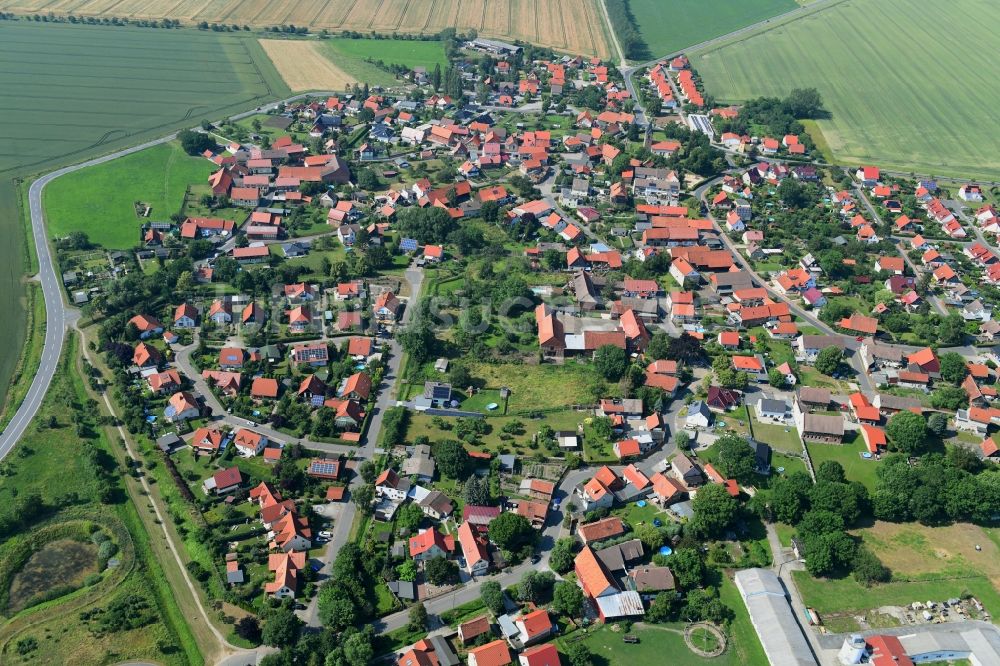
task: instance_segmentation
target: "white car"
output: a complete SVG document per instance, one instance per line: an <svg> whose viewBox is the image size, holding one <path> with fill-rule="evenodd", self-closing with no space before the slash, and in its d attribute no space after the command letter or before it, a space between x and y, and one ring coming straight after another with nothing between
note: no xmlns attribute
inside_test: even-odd
<svg viewBox="0 0 1000 666"><path fill-rule="evenodd" d="M332 537L332 533L328 531L319 531L318 536L324 539L331 539Z"/></svg>

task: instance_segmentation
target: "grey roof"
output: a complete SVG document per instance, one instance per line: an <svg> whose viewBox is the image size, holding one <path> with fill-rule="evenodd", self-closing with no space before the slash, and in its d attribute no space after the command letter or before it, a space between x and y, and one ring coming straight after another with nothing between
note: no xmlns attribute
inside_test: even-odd
<svg viewBox="0 0 1000 666"><path fill-rule="evenodd" d="M804 349L822 349L827 347L834 346L842 350L845 348L845 344L841 336L819 335L802 335L800 345Z"/></svg>
<svg viewBox="0 0 1000 666"><path fill-rule="evenodd" d="M767 398L761 398L758 402L758 411L761 413L785 413L788 409L788 404L783 400Z"/></svg>
<svg viewBox="0 0 1000 666"><path fill-rule="evenodd" d="M612 572L617 571L622 571L627 569L627 565L642 558L644 554L642 543L639 539L633 539L628 541L595 551L595 555L604 567Z"/></svg>
<svg viewBox="0 0 1000 666"><path fill-rule="evenodd" d="M897 346L882 344L872 341L866 343L867 353L873 359L881 359L896 362L901 362L904 356L904 352L903 348Z"/></svg>
<svg viewBox="0 0 1000 666"><path fill-rule="evenodd" d="M878 393L875 397L873 404L881 410L886 409L897 411L903 411L915 407L920 408L921 404L918 399L893 395L891 394Z"/></svg>
<svg viewBox="0 0 1000 666"><path fill-rule="evenodd" d="M775 666L818 666L817 662L786 598L782 584L776 575L768 570L756 568L738 571L735 575L735 582L750 615L751 621L771 664Z"/></svg>
<svg viewBox="0 0 1000 666"><path fill-rule="evenodd" d="M414 583L409 581L396 580L398 581L389 581L387 585L391 592L401 599L415 600L417 598Z"/></svg>
<svg viewBox="0 0 1000 666"><path fill-rule="evenodd" d="M824 434L825 435L834 435L842 437L844 433L844 417L838 416L811 414L806 414L803 418L803 428L804 432Z"/></svg>
<svg viewBox="0 0 1000 666"><path fill-rule="evenodd" d="M667 590L672 590L676 587L674 576L669 568L650 565L635 568L629 572L629 577L633 582L635 591L642 592L655 592Z"/></svg>
<svg viewBox="0 0 1000 666"><path fill-rule="evenodd" d="M456 666L461 663L458 658L451 648L449 644L442 635L437 635L425 639L429 641L433 648L433 653L437 659L438 666Z"/></svg>
<svg viewBox="0 0 1000 666"><path fill-rule="evenodd" d="M831 394L828 389L812 387L802 387L799 392L799 399L803 402L813 404L829 405L831 398Z"/></svg>
<svg viewBox="0 0 1000 666"><path fill-rule="evenodd" d="M688 407L688 412L687 416L689 417L695 414L699 414L709 419L711 418L711 412L705 402L700 400L691 403Z"/></svg>
<svg viewBox="0 0 1000 666"><path fill-rule="evenodd" d="M747 272L742 270L713 274L712 281L717 287L722 286L728 286L734 289L741 289L753 287L753 280L751 275Z"/></svg>

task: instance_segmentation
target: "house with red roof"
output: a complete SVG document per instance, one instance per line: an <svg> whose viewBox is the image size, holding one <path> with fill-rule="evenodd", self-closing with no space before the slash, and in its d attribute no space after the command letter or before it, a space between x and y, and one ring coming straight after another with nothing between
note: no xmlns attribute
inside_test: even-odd
<svg viewBox="0 0 1000 666"><path fill-rule="evenodd" d="M543 641L554 633L557 628L546 609L541 608L522 615L513 622L520 633L515 637L511 637L511 641L514 647L519 649Z"/></svg>
<svg viewBox="0 0 1000 666"><path fill-rule="evenodd" d="M509 666L513 659L507 644L504 640L499 639L468 651L468 666Z"/></svg>
<svg viewBox="0 0 1000 666"><path fill-rule="evenodd" d="M490 566L489 549L484 527L480 525L475 525L467 519L459 527L457 532L459 544L466 564L466 568L470 575L475 576L485 575L489 570Z"/></svg>
<svg viewBox="0 0 1000 666"><path fill-rule="evenodd" d="M147 339L152 336L157 335L163 332L164 328L157 318L147 315L140 314L132 317L128 323L134 325L138 329L140 339Z"/></svg>
<svg viewBox="0 0 1000 666"><path fill-rule="evenodd" d="M534 646L520 653L519 658L519 666L561 666L561 663L558 650L554 643L548 643Z"/></svg>
<svg viewBox="0 0 1000 666"><path fill-rule="evenodd" d="M453 539L442 534L435 527L423 531L411 537L409 541L409 551L411 558L419 562L439 557L446 557L454 547ZM447 541L451 540L450 547Z"/></svg>

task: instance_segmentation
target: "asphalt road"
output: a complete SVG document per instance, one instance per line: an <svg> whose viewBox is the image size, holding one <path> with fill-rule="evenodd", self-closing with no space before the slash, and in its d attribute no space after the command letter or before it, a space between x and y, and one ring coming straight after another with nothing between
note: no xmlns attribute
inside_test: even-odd
<svg viewBox="0 0 1000 666"><path fill-rule="evenodd" d="M42 196L45 187L56 178L81 169L106 162L172 140L175 133L165 137L51 172L33 182L29 190L29 209L33 237L39 264L39 270L36 280L41 283L46 310L46 330L40 365L25 398L12 419L0 437L0 461L8 454L23 434L38 410L55 374L67 329L79 318L79 311L67 307L63 299L61 277L47 241Z"/></svg>
<svg viewBox="0 0 1000 666"><path fill-rule="evenodd" d="M378 395L366 433L360 447L356 450L355 459L360 462L374 457L376 447L379 440L385 412L396 403L395 391L403 354L402 347L394 340L390 340L390 356L389 356ZM349 496L338 506L331 537L321 558L322 567L318 573L319 581L325 580L329 575L332 563L340 549L349 542L350 531L358 509ZM401 324L409 323L420 295L424 275L422 269L412 266L405 271L405 278L409 286L409 295ZM318 617L318 595L308 605L299 615L309 627L320 627L321 623ZM357 473L349 482L348 490L364 483Z"/></svg>

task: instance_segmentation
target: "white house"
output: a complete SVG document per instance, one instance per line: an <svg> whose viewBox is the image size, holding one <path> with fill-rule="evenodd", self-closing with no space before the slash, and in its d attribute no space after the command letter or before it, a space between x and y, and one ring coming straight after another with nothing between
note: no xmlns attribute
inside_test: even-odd
<svg viewBox="0 0 1000 666"><path fill-rule="evenodd" d="M712 414L708 407L704 402L699 400L691 403L688 407L688 411L685 420L685 427L690 429L703 428L708 428L712 420Z"/></svg>

